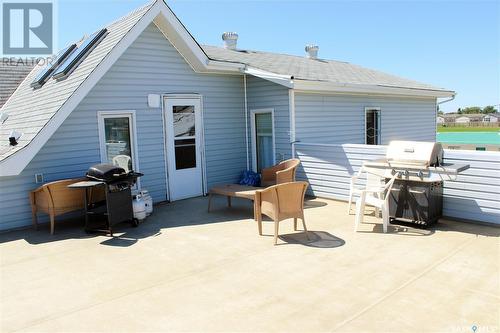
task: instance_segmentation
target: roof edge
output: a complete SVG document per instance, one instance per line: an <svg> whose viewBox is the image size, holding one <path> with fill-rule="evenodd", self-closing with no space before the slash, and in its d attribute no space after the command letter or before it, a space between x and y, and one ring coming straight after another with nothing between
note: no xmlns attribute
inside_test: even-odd
<svg viewBox="0 0 500 333"><path fill-rule="evenodd" d="M125 51L136 39L161 11L158 3L163 3L163 1L153 4L113 48L109 52L65 102L48 122L26 146L0 161L0 177L9 176L16 176L20 174L36 155L60 126L83 99Z"/></svg>
<svg viewBox="0 0 500 333"><path fill-rule="evenodd" d="M382 95L412 96L419 97L428 97L439 98L452 97L456 95L456 91L444 90L439 90L415 88L393 86L387 85L373 85L357 84L341 83L326 81L314 81L295 79L293 81L293 89L300 91L317 92L351 93L373 94Z"/></svg>

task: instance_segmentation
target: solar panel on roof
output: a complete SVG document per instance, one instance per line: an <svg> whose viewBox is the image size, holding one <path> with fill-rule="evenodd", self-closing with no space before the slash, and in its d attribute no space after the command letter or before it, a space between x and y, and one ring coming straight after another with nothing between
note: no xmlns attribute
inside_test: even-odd
<svg viewBox="0 0 500 333"><path fill-rule="evenodd" d="M57 67L60 64L75 50L77 44L72 44L67 47L59 52L52 60L52 61L45 66L38 74L35 78L30 85L33 88L39 88L46 82L50 75Z"/></svg>
<svg viewBox="0 0 500 333"><path fill-rule="evenodd" d="M52 75L53 78L59 80L66 78L84 59L99 43L103 39L107 33L107 29L105 28L93 34L85 40L82 43L75 52L73 52Z"/></svg>

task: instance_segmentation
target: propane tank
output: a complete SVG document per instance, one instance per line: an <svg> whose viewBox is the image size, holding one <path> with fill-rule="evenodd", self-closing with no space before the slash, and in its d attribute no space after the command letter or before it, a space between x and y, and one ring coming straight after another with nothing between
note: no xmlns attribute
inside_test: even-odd
<svg viewBox="0 0 500 333"><path fill-rule="evenodd" d="M133 200L133 208L134 218L139 219L137 220L142 220L146 218L146 211L145 202L140 194L137 194Z"/></svg>
<svg viewBox="0 0 500 333"><path fill-rule="evenodd" d="M147 216L151 215L153 211L153 200L151 196L147 190L143 190L141 191L140 192L140 196L141 195L145 203L145 207L146 213Z"/></svg>

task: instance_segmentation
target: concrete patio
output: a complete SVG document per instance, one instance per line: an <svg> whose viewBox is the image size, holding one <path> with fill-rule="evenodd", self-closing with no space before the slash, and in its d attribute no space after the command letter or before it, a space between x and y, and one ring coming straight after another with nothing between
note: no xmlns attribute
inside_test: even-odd
<svg viewBox="0 0 500 333"><path fill-rule="evenodd" d="M264 222L264 236L258 236L249 201L234 200L232 208L225 208L225 198L216 198L213 213L206 213L207 198L196 198L155 207L155 214L134 230L124 223L114 237L85 234L75 221L56 224L56 236L50 236L46 225L38 231L22 230L0 234L1 276L1 331L80 332L119 331L124 332L199 331L406 332L474 332L497 332L500 326L499 247L500 229L444 220L429 231L391 225L388 233L383 235L380 220L368 216L360 232L353 233L353 215L347 216L345 203L320 199L307 201L306 218L312 240L309 244L303 233L294 234L291 221L281 223L279 246L273 246L271 222Z"/></svg>

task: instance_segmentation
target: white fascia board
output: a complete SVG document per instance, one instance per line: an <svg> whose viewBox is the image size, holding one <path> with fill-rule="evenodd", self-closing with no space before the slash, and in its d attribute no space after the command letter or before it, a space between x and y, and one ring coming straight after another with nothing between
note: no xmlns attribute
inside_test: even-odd
<svg viewBox="0 0 500 333"><path fill-rule="evenodd" d="M270 72L254 68L247 66L244 71L245 74L247 74L261 78L284 86L288 88L293 88L294 86L291 76L277 74Z"/></svg>
<svg viewBox="0 0 500 333"><path fill-rule="evenodd" d="M33 139L28 145L0 162L0 177L7 176L15 176L20 174L28 164L76 107L125 51L136 39L154 19L165 5L160 2L156 2L143 16L125 35L113 48L96 67L43 128Z"/></svg>
<svg viewBox="0 0 500 333"><path fill-rule="evenodd" d="M207 71L212 72L227 72L243 74L242 73L245 67L245 65L241 63L237 63L220 61L212 60L207 60L206 65Z"/></svg>
<svg viewBox="0 0 500 333"><path fill-rule="evenodd" d="M165 37L181 55L195 72L201 73L222 71L220 72L239 72L245 65L235 63L216 61L209 59L198 43L179 20L168 6L161 0L156 4L160 4L160 11L153 21L156 26L162 33Z"/></svg>
<svg viewBox="0 0 500 333"><path fill-rule="evenodd" d="M359 94L391 95L403 96L426 97L441 98L454 96L455 92L451 91L439 90L416 89L399 87L373 85L349 84L321 81L313 81L294 79L293 81L294 87L297 91L314 92L348 93Z"/></svg>
<svg viewBox="0 0 500 333"><path fill-rule="evenodd" d="M205 70L206 64L208 58L191 36L185 29L172 12L161 0L156 4L162 4L160 11L153 21L156 26L169 41L184 58L189 65L197 72Z"/></svg>

